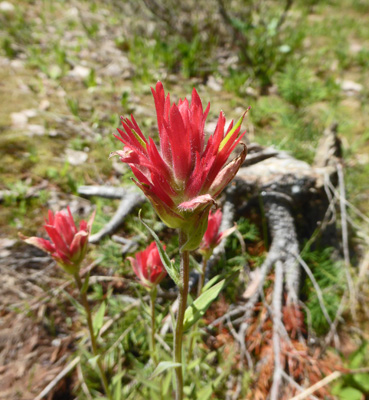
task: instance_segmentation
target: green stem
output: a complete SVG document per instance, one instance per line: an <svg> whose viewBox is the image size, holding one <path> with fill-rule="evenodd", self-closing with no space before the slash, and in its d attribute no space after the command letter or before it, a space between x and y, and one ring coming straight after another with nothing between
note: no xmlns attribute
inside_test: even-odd
<svg viewBox="0 0 369 400"><path fill-rule="evenodd" d="M180 281L178 297L178 309L176 325L174 335L174 362L182 365L175 368L176 384L176 392L175 400L183 400L183 384L182 361L182 352L183 330L183 323L187 302L189 282L189 251L185 250L180 250L181 259L180 270ZM181 249L187 240L187 236L183 231L179 230L179 248Z"/></svg>
<svg viewBox="0 0 369 400"><path fill-rule="evenodd" d="M94 357L100 356L99 350L97 344L96 338L93 329L92 316L87 297L86 291L82 291L82 287L83 285L80 277L78 271L74 276L76 284L79 290L80 294L81 302L85 310L87 318L87 323L90 336L92 350ZM110 399L112 399L108 383L101 361L100 357L96 359L99 370L102 383L103 384L106 396Z"/></svg>
<svg viewBox="0 0 369 400"><path fill-rule="evenodd" d="M197 291L197 298L200 296L204 285L205 280L205 276L207 263L210 257L208 256L204 256L203 259L202 269L199 277ZM187 359L188 363L192 357L194 345L196 343L196 339L194 334L193 334L192 334L190 342ZM198 322L193 326L192 331L193 333L197 331L198 326Z"/></svg>
<svg viewBox="0 0 369 400"><path fill-rule="evenodd" d="M202 270L199 279L198 283L197 296L198 297L200 296L204 285L205 279L206 270L208 259L209 261L209 256L204 256L203 261Z"/></svg>
<svg viewBox="0 0 369 400"><path fill-rule="evenodd" d="M151 302L150 300L151 306L151 346L152 358L155 365L156 367L158 363L158 362L156 354L155 335L156 330L155 321L155 303L157 295L157 288L155 285L150 292L150 296Z"/></svg>

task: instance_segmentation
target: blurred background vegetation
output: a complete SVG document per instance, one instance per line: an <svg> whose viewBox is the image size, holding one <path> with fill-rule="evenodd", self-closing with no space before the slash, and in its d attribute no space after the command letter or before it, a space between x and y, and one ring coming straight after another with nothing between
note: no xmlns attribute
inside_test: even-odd
<svg viewBox="0 0 369 400"><path fill-rule="evenodd" d="M224 110L228 119L237 118L248 106L252 107L246 122L249 140L288 151L297 158L312 162L317 144L325 128L336 121L343 145L348 200L365 215L369 209L369 2L365 0L182 0L100 0L92 1L11 0L0 2L0 238L14 238L19 229L26 235L36 234L47 208L62 208L69 203L87 213L91 206L77 196L77 188L81 185L98 184L121 185L128 184L131 173L124 164L108 159L109 153L121 147L113 135L119 124L119 116L133 113L145 134L156 134L156 120L150 88L159 79L172 94L187 96L195 86L204 102L211 101L211 110L208 122L210 132L220 109ZM327 249L310 251L305 257L326 294L332 316L337 312L346 278L336 275ZM205 378L216 383L209 387L196 381L198 365L190 365L194 380L203 390L195 394L188 389L188 398L224 398L224 378L232 369L231 363L215 360L220 354L201 348L199 352L204 363L212 359ZM119 245L109 239L93 251L102 266L129 274L129 269L122 259ZM126 335L122 347L134 349L126 355L126 370L143 368L148 358L136 356L141 347L145 355L145 324L140 330ZM350 233L354 262L358 262L368 243L368 224L359 215L348 214L356 226ZM314 328L319 335L328 331L313 289L308 284L303 289ZM100 199L92 199L98 210L95 230L104 225L115 208L115 202ZM369 389L346 380L341 382L337 393L347 391L353 400ZM139 235L143 245L149 239L137 227L137 219L133 215L125 225L126 235ZM228 268L233 268L240 254L230 239ZM116 330L121 332L140 316L135 308ZM242 220L245 238L253 231L251 243L258 240L255 226ZM93 298L108 300L112 293L96 285ZM124 351L116 344L111 361L112 366ZM264 254L257 251L248 261L259 265ZM122 305L113 298L108 312L113 315ZM156 218L148 206L144 211L147 218ZM245 397L249 381L246 375L242 392ZM367 362L362 358L358 363L361 367ZM221 375L214 365L222 365ZM135 385L141 384L136 375Z"/></svg>

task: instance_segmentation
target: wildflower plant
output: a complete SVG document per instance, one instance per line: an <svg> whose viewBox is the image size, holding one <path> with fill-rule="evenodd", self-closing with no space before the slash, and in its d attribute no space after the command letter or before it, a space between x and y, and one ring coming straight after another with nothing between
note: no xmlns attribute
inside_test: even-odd
<svg viewBox="0 0 369 400"><path fill-rule="evenodd" d="M87 297L87 292L89 280L89 275L83 278L80 275L80 268L86 254L88 245L88 241L95 213L92 214L88 222L81 220L78 229L68 206L67 212L61 211L54 214L50 209L48 212L48 219L45 219L45 223L44 227L50 238L50 241L46 239L37 237L26 237L22 234L18 235L27 243L35 246L48 253L64 271L73 276L80 295L80 300L85 311L91 343L92 350L104 389L107 397L112 399L107 378L102 364L100 351L98 347L96 334L94 330L92 314Z"/></svg>
<svg viewBox="0 0 369 400"><path fill-rule="evenodd" d="M201 100L196 90L193 89L191 101L180 99L178 103L171 103L169 94L165 95L162 83L158 82L152 92L155 104L160 143L158 147L150 136L147 140L132 115L130 119L121 117L123 129L118 129L119 135L115 135L124 145L123 149L112 152L111 156L118 155L121 161L129 165L135 177L134 182L143 192L150 201L159 217L168 227L177 229L179 237L179 248L181 259L179 269L169 260L155 233L148 227L156 240L161 258L167 271L178 287L178 309L174 335L173 364L176 376L176 400L183 399L182 344L189 286L190 251L197 249L201 243L208 224L209 210L216 203L216 199L227 185L232 180L245 159L247 152L246 146L240 142L245 132L241 133L241 126L245 113L234 125L233 120L226 129L226 120L223 112L221 112L214 132L206 142L204 130L205 123L210 107L209 103L204 112ZM242 153L225 166L230 155L239 143L242 144Z"/></svg>
<svg viewBox="0 0 369 400"><path fill-rule="evenodd" d="M186 99L171 104L170 95L165 93L162 83L158 82L152 91L156 109L159 138L158 147L151 137L146 138L134 118L122 118L123 129L116 136L124 145L123 149L115 151L110 155L118 155L121 161L128 164L135 176L133 180L150 201L156 213L169 228L178 229L180 266L170 259L155 232L141 220L155 240L145 249L128 258L140 284L147 290L150 296L151 326L150 342L151 358L156 369L152 377L169 368L173 368L175 373L175 400L182 400L184 395L182 350L184 333L196 324L227 283L224 279L203 289L206 264L215 248L230 231L220 233L221 211L210 212L222 190L234 177L246 157L247 149L241 140L245 133L240 130L245 113L235 124L231 122L227 127L224 113L220 113L214 133L206 139L204 131L205 122L210 108L210 103L204 110L198 92L193 88L191 103ZM88 222L82 220L77 228L69 207L66 212L49 212L44 227L50 239L20 236L28 243L36 246L49 253L63 270L74 277L87 320L93 356L90 363L97 366L106 397L110 399L120 396L120 384L116 385L116 379L109 384L101 359L102 355L97 342L99 331L93 319L87 296L90 275L83 277L81 273L81 265L86 255L94 213ZM158 362L155 342L156 326L155 308L159 284L168 274L176 285L178 292L178 306L174 330L173 353L173 362ZM189 289L190 252L199 248L203 256L203 268L199 282L198 297L187 307L187 301ZM241 144L241 153L227 164L228 156ZM105 302L95 315L102 324L105 311ZM188 356L192 353L192 340Z"/></svg>
<svg viewBox="0 0 369 400"><path fill-rule="evenodd" d="M50 209L48 212L48 219L45 219L45 223L44 227L49 236L52 241L37 237L26 237L20 234L20 236L26 243L31 244L50 254L60 267L64 269L67 273L74 275L78 273L82 262L85 256L87 250L88 240L94 217L93 213L88 222L82 220L77 228L69 207L66 212L57 212L54 214Z"/></svg>

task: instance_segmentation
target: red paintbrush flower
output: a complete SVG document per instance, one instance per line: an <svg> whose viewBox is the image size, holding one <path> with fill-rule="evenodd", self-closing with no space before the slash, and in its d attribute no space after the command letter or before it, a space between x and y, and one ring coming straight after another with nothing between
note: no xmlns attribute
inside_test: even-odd
<svg viewBox="0 0 369 400"><path fill-rule="evenodd" d="M135 254L135 258L129 256L128 259L132 266L133 270L143 285L150 288L155 285L159 284L163 280L167 273L162 263L156 243L152 242L146 249L142 251Z"/></svg>
<svg viewBox="0 0 369 400"><path fill-rule="evenodd" d="M231 234L235 229L235 227L230 228L222 232L219 232L220 227L222 220L222 213L220 209L218 209L213 213L209 210L208 224L207 229L200 245L200 252L203 253L206 258L210 257L215 247L216 247L220 244L221 240Z"/></svg>
<svg viewBox="0 0 369 400"><path fill-rule="evenodd" d="M93 213L88 222L81 220L78 229L75 223L69 207L66 212L55 212L55 216L51 210L47 211L49 219L45 219L46 224L44 226L51 240L52 241L37 237L26 237L20 234L20 236L25 242L33 245L50 254L59 265L67 272L71 274L77 273L84 258L87 250L89 236L95 213Z"/></svg>
<svg viewBox="0 0 369 400"><path fill-rule="evenodd" d="M112 153L111 155L118 155L123 162L128 163L137 180L133 180L149 199L162 221L171 228L179 228L186 233L188 240L183 249L192 250L197 248L206 229L208 213L216 198L234 177L246 157L246 145L239 156L225 166L229 156L239 143L245 132L240 134L240 128L244 115L233 127L233 120L225 130L226 118L221 111L214 134L205 142L204 126L210 107L210 102L204 112L198 93L193 88L191 103L186 99L178 101L178 105L170 102L170 96L165 94L162 82L157 82L156 90L152 89L155 103L160 141L159 149L151 138L145 138L134 118L122 118L123 130L117 129L121 136L116 136L124 145L124 149Z"/></svg>

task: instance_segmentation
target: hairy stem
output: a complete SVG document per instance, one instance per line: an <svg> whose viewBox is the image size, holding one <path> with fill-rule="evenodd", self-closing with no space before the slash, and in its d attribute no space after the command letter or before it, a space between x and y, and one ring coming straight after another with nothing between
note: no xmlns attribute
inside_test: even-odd
<svg viewBox="0 0 369 400"><path fill-rule="evenodd" d="M151 346L152 358L155 365L155 367L158 363L156 352L155 335L156 331L155 318L155 304L157 293L157 288L158 287L154 286L151 291L150 294L151 315Z"/></svg>
<svg viewBox="0 0 369 400"><path fill-rule="evenodd" d="M180 250L181 257L180 272L180 281L178 297L178 309L177 318L174 336L174 363L179 363L182 365L175 368L176 384L176 393L175 400L183 400L183 384L182 361L182 350L183 328L184 317L187 303L189 280L189 251L185 250ZM179 245L180 249L187 242L187 237L183 231L179 230Z"/></svg>
<svg viewBox="0 0 369 400"><path fill-rule="evenodd" d="M202 269L199 277L197 291L197 299L201 294L202 290L204 286L205 278L207 263L210 257L208 256L204 256L203 261ZM194 334L191 336L187 359L188 363L189 361L192 357L193 351L194 346L196 342L196 338ZM196 332L198 327L198 322L193 326L192 331L192 333Z"/></svg>
<svg viewBox="0 0 369 400"><path fill-rule="evenodd" d="M86 291L82 290L83 285L80 277L78 272L74 276L76 284L79 290L80 294L81 303L85 310L87 319L87 323L90 336L92 351L94 356L96 357L100 355L99 349L98 348L96 338L93 329L92 316L87 297ZM99 370L100 376L105 392L106 396L110 399L112 399L107 379L100 358L97 358L97 365Z"/></svg>

